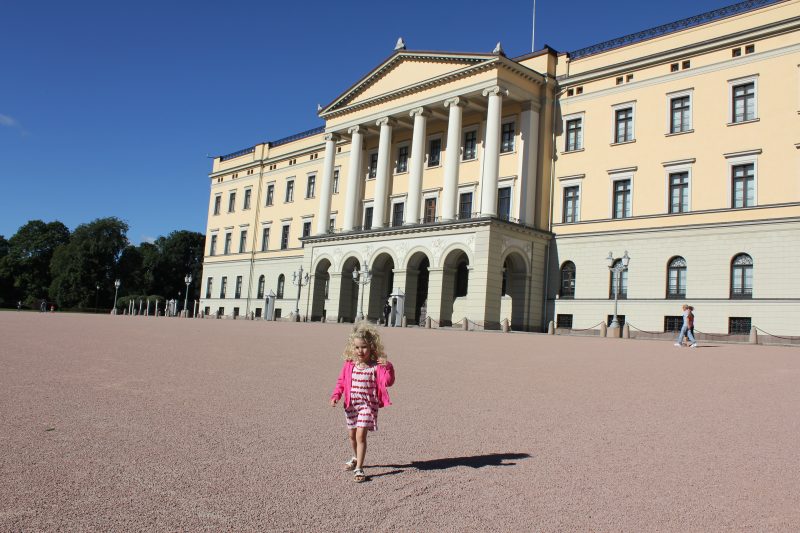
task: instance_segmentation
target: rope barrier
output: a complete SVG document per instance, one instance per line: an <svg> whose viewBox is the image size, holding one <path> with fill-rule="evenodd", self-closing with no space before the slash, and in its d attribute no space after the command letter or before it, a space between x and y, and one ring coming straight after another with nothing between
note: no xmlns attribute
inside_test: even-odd
<svg viewBox="0 0 800 533"><path fill-rule="evenodd" d="M793 341L800 341L800 337L796 336L792 337L781 336L773 334L770 333L756 326L756 330L769 336L786 340Z"/></svg>
<svg viewBox="0 0 800 533"><path fill-rule="evenodd" d="M597 324L591 327L587 328L577 329L579 328L567 328L571 331L586 331L593 330L604 323L603 321L602 321Z"/></svg>
<svg viewBox="0 0 800 533"><path fill-rule="evenodd" d="M661 332L657 332L640 329L631 323L630 322L626 322L627 325L631 328L644 333L658 335L668 334L673 335L679 333L677 332L665 331Z"/></svg>

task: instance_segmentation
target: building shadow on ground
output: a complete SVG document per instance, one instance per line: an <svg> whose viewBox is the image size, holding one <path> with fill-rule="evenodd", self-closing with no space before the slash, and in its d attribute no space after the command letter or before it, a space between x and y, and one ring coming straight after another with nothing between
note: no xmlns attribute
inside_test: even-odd
<svg viewBox="0 0 800 533"><path fill-rule="evenodd" d="M475 469L484 467L495 466L511 466L516 465L516 462L506 462L509 461L530 458L532 455L525 453L500 453L493 454L437 459L422 461L412 461L407 464L393 464L373 465L372 468L390 468L395 469L389 471L368 476L371 478L392 475L401 473L406 470L413 469L421 471L442 470L462 466L470 467Z"/></svg>

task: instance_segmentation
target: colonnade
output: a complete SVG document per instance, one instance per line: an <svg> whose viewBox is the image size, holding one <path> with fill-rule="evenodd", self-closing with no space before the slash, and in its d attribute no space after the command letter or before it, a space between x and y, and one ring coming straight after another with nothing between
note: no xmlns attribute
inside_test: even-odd
<svg viewBox="0 0 800 533"><path fill-rule="evenodd" d="M486 130L484 137L483 168L480 199L480 216L495 216L497 212L497 191L500 165L502 106L503 96L508 94L507 90L498 85L482 90L482 96L487 99ZM442 221L457 219L459 170L461 154L463 109L469 103L461 96L447 99L442 103L449 113L448 119L447 140L444 164L444 185L442 193ZM413 121L406 216L404 224L416 224L419 219L421 200L427 124L430 113L425 107L418 107L408 112ZM388 205L392 155L392 134L397 122L395 118L388 116L375 121L375 126L379 127L379 141L372 227L377 228L387 227L389 221ZM346 232L354 229L360 204L358 194L362 170L361 154L364 143L365 127L360 125L347 129L351 145L342 230ZM325 137L325 147L321 191L316 229L316 235L327 234L331 208L331 195L336 153L336 144L342 137L336 133L328 133Z"/></svg>

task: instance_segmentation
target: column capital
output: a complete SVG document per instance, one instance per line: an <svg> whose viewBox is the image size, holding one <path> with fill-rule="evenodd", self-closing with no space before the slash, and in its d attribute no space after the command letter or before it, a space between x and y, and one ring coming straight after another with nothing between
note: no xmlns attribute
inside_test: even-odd
<svg viewBox="0 0 800 533"><path fill-rule="evenodd" d="M492 95L508 96L509 92L506 88L497 85L495 86L486 88L482 91L482 95L485 97Z"/></svg>
<svg viewBox="0 0 800 533"><path fill-rule="evenodd" d="M413 108L409 113L409 116L414 117L420 115L418 116L428 117L431 113L424 108L424 107Z"/></svg>
<svg viewBox="0 0 800 533"><path fill-rule="evenodd" d="M444 100L444 107L447 108L451 106L464 107L469 103L465 98L461 97L455 97Z"/></svg>
<svg viewBox="0 0 800 533"><path fill-rule="evenodd" d="M395 126L397 122L396 120L390 117L384 117L378 120L374 123L378 126L385 126L383 125L391 126Z"/></svg>
<svg viewBox="0 0 800 533"><path fill-rule="evenodd" d="M329 141L338 142L341 138L340 134L334 133L328 133L324 135L324 139L326 142Z"/></svg>
<svg viewBox="0 0 800 533"><path fill-rule="evenodd" d="M347 131L351 136L355 134L362 134L362 136L365 132L365 128L364 127L360 125L355 125L357 126L350 127Z"/></svg>

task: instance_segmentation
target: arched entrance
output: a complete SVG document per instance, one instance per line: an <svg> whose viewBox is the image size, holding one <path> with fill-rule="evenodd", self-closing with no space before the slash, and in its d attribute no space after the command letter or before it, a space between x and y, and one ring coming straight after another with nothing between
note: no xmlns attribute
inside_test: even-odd
<svg viewBox="0 0 800 533"><path fill-rule="evenodd" d="M353 282L353 271L361 268L360 262L354 257L350 257L344 263L342 267L342 276L340 290L339 315L343 322L354 322L358 312L359 285Z"/></svg>
<svg viewBox="0 0 800 533"><path fill-rule="evenodd" d="M525 261L521 255L515 252L511 252L505 258L502 269L503 274L500 298L500 320L508 319L512 329L519 331L527 329L528 315L527 317L528 276L527 267Z"/></svg>
<svg viewBox="0 0 800 533"><path fill-rule="evenodd" d="M328 298L330 278L329 270L331 265L330 261L326 259L321 259L314 270L313 279L311 321L319 321L324 320L327 312L326 306L326 302Z"/></svg>
<svg viewBox="0 0 800 533"><path fill-rule="evenodd" d="M451 251L446 257L443 266L440 322L441 326L451 326L454 320L461 320L464 316L469 288L469 258L463 250L456 249Z"/></svg>
<svg viewBox="0 0 800 533"><path fill-rule="evenodd" d="M422 315L422 309L426 304L428 296L429 273L430 261L428 257L425 253L420 251L413 254L409 259L406 270L405 295L406 295L405 306L405 314L409 323L424 325L420 322L425 319Z"/></svg>
<svg viewBox="0 0 800 533"><path fill-rule="evenodd" d="M383 310L385 305L392 290L394 278L394 262L391 256L387 253L380 253L374 260L370 268L372 275L370 286L368 311L366 311L367 317L371 320L383 319Z"/></svg>

